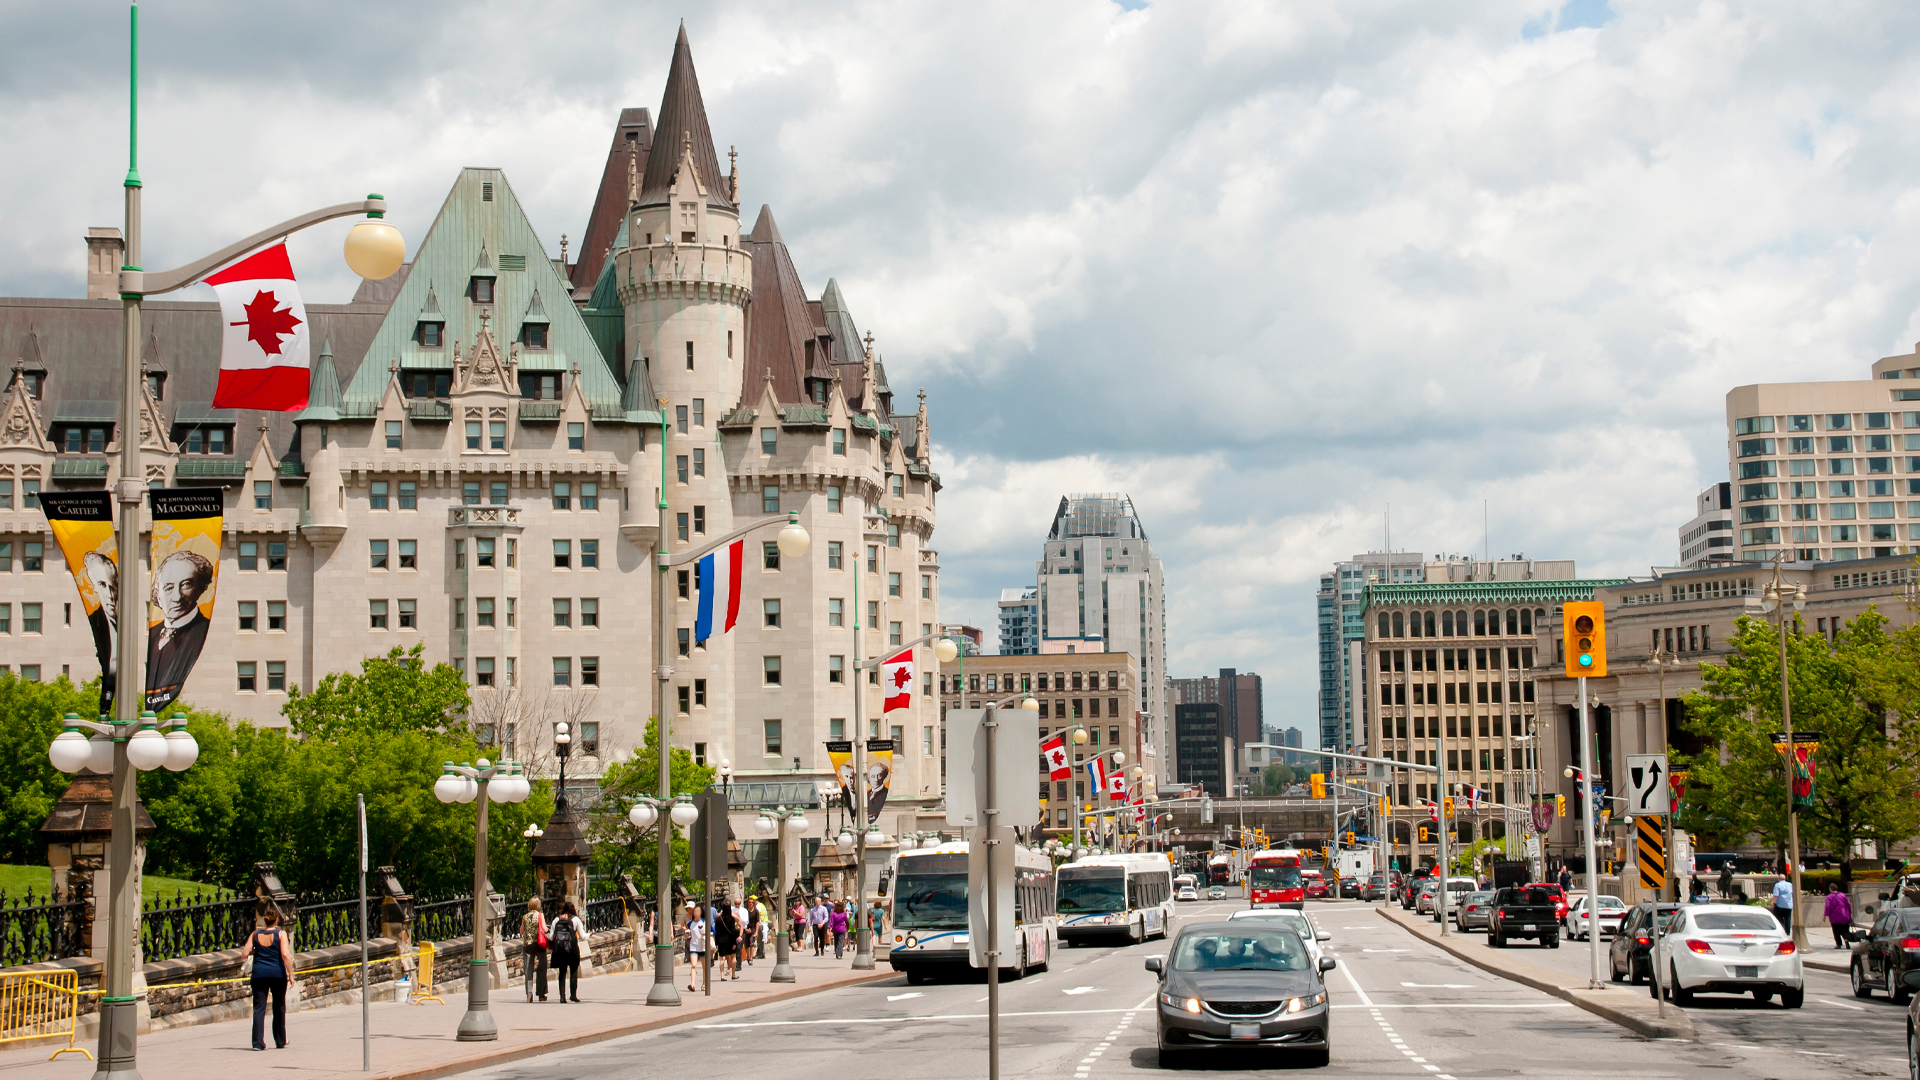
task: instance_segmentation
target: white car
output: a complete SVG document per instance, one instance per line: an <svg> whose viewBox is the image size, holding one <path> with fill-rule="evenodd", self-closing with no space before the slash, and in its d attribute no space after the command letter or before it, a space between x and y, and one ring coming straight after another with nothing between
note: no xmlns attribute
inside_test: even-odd
<svg viewBox="0 0 1920 1080"><path fill-rule="evenodd" d="M1229 921L1253 920L1280 924L1297 931L1316 967L1324 954L1323 943L1332 941L1332 935L1321 928L1300 909L1263 908L1255 909L1237 909L1228 916Z"/></svg>
<svg viewBox="0 0 1920 1080"><path fill-rule="evenodd" d="M1447 879L1446 886L1449 894L1448 901L1449 912L1458 907L1466 895L1478 890L1476 879L1460 877ZM1438 903L1437 895L1438 884L1436 880L1432 890L1423 889L1416 899L1416 911L1421 914L1434 914Z"/></svg>
<svg viewBox="0 0 1920 1080"><path fill-rule="evenodd" d="M1192 886L1185 886L1180 889L1177 895L1177 901L1199 901L1199 896L1197 890Z"/></svg>
<svg viewBox="0 0 1920 1080"><path fill-rule="evenodd" d="M1675 916L1670 931L1661 937L1655 959L1674 1004L1687 1005L1695 993L1752 993L1757 1002L1765 1003L1777 993L1786 1008L1801 1008L1804 998L1802 961L1791 939L1767 910L1747 906L1712 904L1683 907Z"/></svg>
<svg viewBox="0 0 1920 1080"><path fill-rule="evenodd" d="M1600 933L1605 936L1612 936L1618 932L1627 914L1627 905L1618 897L1602 894L1597 899L1597 915L1594 920ZM1587 896L1583 895L1572 899L1565 922L1571 937L1585 941L1593 930L1588 926Z"/></svg>

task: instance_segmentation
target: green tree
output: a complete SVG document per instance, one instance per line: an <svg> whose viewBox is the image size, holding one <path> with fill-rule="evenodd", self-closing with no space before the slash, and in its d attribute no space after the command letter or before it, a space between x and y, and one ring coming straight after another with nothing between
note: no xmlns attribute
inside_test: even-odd
<svg viewBox="0 0 1920 1080"><path fill-rule="evenodd" d="M1293 767L1285 764L1274 764L1266 767L1261 774L1261 794L1268 796L1282 796L1290 786L1297 781L1299 775Z"/></svg>
<svg viewBox="0 0 1920 1080"><path fill-rule="evenodd" d="M1920 832L1920 738L1890 729L1890 717L1911 701L1911 672L1916 637L1888 635L1885 617L1871 607L1828 642L1824 636L1807 634L1797 618L1787 637L1788 674L1795 731L1820 733L1812 804L1798 810L1801 850L1826 849L1842 860L1842 882L1851 880L1848 856L1857 840L1876 840L1882 848ZM1782 727L1779 633L1767 621L1739 618L1725 665L1701 663L1702 689L1685 696L1688 729L1707 740L1708 750L1694 756L1676 755L1675 766L1691 770L1680 825L1722 846L1757 835L1767 844L1784 848L1787 833L1788 757L1775 749L1772 735Z"/></svg>
<svg viewBox="0 0 1920 1080"><path fill-rule="evenodd" d="M609 766L602 777L600 800L587 816L587 832L596 849L593 868L596 878L629 871L643 893L652 894L657 878L657 832L667 824L664 813L649 830L634 829L626 814L636 796L657 797L659 792L658 720L649 719L643 746L627 761ZM675 746L670 752L670 780L675 795L702 792L714 782L716 770L695 761L689 750ZM671 833L673 876L690 887L688 838L679 829Z"/></svg>
<svg viewBox="0 0 1920 1080"><path fill-rule="evenodd" d="M0 671L0 776L7 778L0 788L0 863L44 864L47 849L37 832L70 779L52 767L47 751L52 741L62 731L61 718L70 711L92 719L98 703L98 681L76 687L64 676L49 684L29 681Z"/></svg>
<svg viewBox="0 0 1920 1080"><path fill-rule="evenodd" d="M297 736L327 738L342 732L389 734L401 732L437 733L464 730L470 699L463 675L449 664L438 664L428 668L423 659L424 645L416 645L407 651L397 646L384 656L364 658L360 675L333 673L324 676L309 695L292 686L282 711Z"/></svg>

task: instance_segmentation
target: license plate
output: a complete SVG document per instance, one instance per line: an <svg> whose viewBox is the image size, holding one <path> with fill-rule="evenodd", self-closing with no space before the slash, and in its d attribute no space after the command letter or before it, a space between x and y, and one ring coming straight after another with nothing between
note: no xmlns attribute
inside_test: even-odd
<svg viewBox="0 0 1920 1080"><path fill-rule="evenodd" d="M1535 929L1534 924L1521 924L1518 929L1525 931L1530 931Z"/></svg>
<svg viewBox="0 0 1920 1080"><path fill-rule="evenodd" d="M1261 1035L1259 1023L1235 1023L1230 1025L1230 1038L1236 1040L1258 1040Z"/></svg>
<svg viewBox="0 0 1920 1080"><path fill-rule="evenodd" d="M1758 966L1734 966L1733 973L1736 978L1758 978L1760 973Z"/></svg>

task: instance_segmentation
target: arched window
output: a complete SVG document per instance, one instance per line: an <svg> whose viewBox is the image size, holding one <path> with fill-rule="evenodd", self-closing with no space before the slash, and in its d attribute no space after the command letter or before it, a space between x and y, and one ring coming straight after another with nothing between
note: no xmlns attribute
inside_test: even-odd
<svg viewBox="0 0 1920 1080"><path fill-rule="evenodd" d="M1424 613L1424 620L1426 636L1430 638L1435 636L1435 615L1431 610Z"/></svg>
<svg viewBox="0 0 1920 1080"><path fill-rule="evenodd" d="M1388 613L1383 612L1378 615L1378 638L1386 638L1390 636L1390 618Z"/></svg>
<svg viewBox="0 0 1920 1080"><path fill-rule="evenodd" d="M1536 623L1540 625L1545 625L1547 617L1547 613L1544 608L1536 608L1534 614Z"/></svg>
<svg viewBox="0 0 1920 1080"><path fill-rule="evenodd" d="M1506 613L1506 632L1508 636L1517 636L1520 632L1518 612L1516 609L1508 609Z"/></svg>
<svg viewBox="0 0 1920 1080"><path fill-rule="evenodd" d="M1422 637L1422 621L1420 612L1409 612L1408 618L1409 624L1409 636L1417 638Z"/></svg>
<svg viewBox="0 0 1920 1080"><path fill-rule="evenodd" d="M1393 612L1392 619L1393 637L1400 638L1405 636L1403 612Z"/></svg>
<svg viewBox="0 0 1920 1080"><path fill-rule="evenodd" d="M1463 610L1456 612L1455 620L1456 630L1456 635L1463 637L1468 636L1468 629L1467 612Z"/></svg>
<svg viewBox="0 0 1920 1080"><path fill-rule="evenodd" d="M1520 632L1524 635L1531 635L1533 632L1533 614L1532 609L1520 609Z"/></svg>
<svg viewBox="0 0 1920 1080"><path fill-rule="evenodd" d="M1454 636L1454 616L1453 611L1449 610L1441 613L1441 636L1446 637L1450 637Z"/></svg>
<svg viewBox="0 0 1920 1080"><path fill-rule="evenodd" d="M1485 636L1487 632L1487 611L1477 609L1474 613L1474 636Z"/></svg>

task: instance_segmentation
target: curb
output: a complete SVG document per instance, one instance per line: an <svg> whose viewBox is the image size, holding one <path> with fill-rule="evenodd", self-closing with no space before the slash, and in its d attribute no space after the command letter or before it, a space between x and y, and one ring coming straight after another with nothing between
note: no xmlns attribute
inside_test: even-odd
<svg viewBox="0 0 1920 1080"><path fill-rule="evenodd" d="M1697 1037L1694 1025L1685 1012L1676 1006L1670 1006L1669 1018L1665 1021L1640 1015L1636 1012L1617 1008L1590 993L1582 993L1554 982L1499 967L1476 955L1454 946L1444 938L1427 936L1381 908L1379 915L1412 935L1437 947L1458 959L1497 976L1526 985L1560 999L1649 1038L1693 1041Z"/></svg>
<svg viewBox="0 0 1920 1080"><path fill-rule="evenodd" d="M593 1044L690 1022L739 1012L773 1003L787 1001L831 990L874 983L897 977L900 972L888 970L870 975L790 991L722 1006L690 1015L679 1010L665 1010L667 1015L616 1027L554 1039L501 1052L477 1054L410 1071L367 1074L367 1080L430 1080L472 1070L510 1063L554 1052Z"/></svg>

